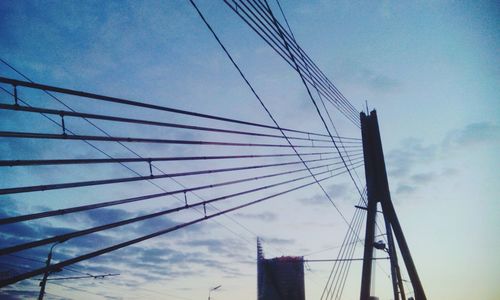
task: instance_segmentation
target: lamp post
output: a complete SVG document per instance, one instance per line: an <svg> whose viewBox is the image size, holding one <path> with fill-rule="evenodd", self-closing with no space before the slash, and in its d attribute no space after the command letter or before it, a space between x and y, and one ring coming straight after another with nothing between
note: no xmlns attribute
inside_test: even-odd
<svg viewBox="0 0 500 300"><path fill-rule="evenodd" d="M211 292L216 290L220 288L221 286L222 285L217 285L219 286L214 287L209 290L208 300L212 299L211 298Z"/></svg>
<svg viewBox="0 0 500 300"><path fill-rule="evenodd" d="M40 291L39 295L38 300L43 300L47 279L51 271L47 270L44 274L42 281L40 283ZM61 243L65 242L65 240L61 240L54 243L51 247L47 257L46 263L46 267L49 267L51 262L53 250L55 247Z"/></svg>

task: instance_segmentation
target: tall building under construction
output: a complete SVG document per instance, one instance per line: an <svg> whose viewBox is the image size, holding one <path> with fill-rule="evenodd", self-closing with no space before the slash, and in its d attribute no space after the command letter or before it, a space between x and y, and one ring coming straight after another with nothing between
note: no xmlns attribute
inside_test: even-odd
<svg viewBox="0 0 500 300"><path fill-rule="evenodd" d="M299 257L285 256L268 259L264 258L262 247L259 240L257 240L257 290L258 300L305 300L304 268L303 257Z"/></svg>

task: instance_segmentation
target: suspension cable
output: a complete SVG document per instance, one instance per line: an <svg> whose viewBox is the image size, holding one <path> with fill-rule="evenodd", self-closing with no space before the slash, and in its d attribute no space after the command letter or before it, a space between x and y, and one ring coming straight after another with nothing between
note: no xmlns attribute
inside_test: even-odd
<svg viewBox="0 0 500 300"><path fill-rule="evenodd" d="M67 214L100 208L131 203L156 198L178 194L184 194L200 190L236 184L264 179L306 171L308 170L305 168L269 174L255 177L248 177L241 179L222 182L182 189L157 193L122 199L109 201L86 205L48 211L12 217L7 217L0 220L0 225L8 224L25 221L32 220L54 216ZM333 165L321 165L319 166L311 167L310 169L328 168ZM343 167L330 169L330 172L342 169ZM354 168L360 167L358 165L351 166Z"/></svg>
<svg viewBox="0 0 500 300"><path fill-rule="evenodd" d="M45 245L57 242L66 241L70 239L97 232L145 220L164 215L166 215L194 207L203 206L207 204L224 200L251 193L268 189L302 180L310 178L312 175L306 175L277 183L268 185L239 192L199 202L188 204L154 213L149 214L120 221L82 230L59 235L44 239L20 244L0 249L0 255L4 255ZM331 178L345 173L345 171L333 174L326 178ZM328 170L314 174L317 176L326 174L331 172Z"/></svg>
<svg viewBox="0 0 500 300"><path fill-rule="evenodd" d="M20 274L0 280L0 288L40 274L62 268L69 265L108 253L155 237L163 235L200 222L234 211L262 202L266 200L280 196L312 185L317 184L317 180L280 192L249 202L227 209L219 211L219 212L196 219L146 235L124 242L69 259L44 267ZM330 176L318 180L321 182L331 178Z"/></svg>
<svg viewBox="0 0 500 300"><path fill-rule="evenodd" d="M41 185L35 185L0 189L0 195L32 192L82 187L130 182L147 180L188 176L207 174L212 174L224 172L259 169L264 168L299 164L303 162L287 162L285 163L280 163L248 166L242 167L223 168L217 169L210 169L195 171L172 173L157 175L151 174L148 176L124 177L120 178L97 180L83 181L64 183ZM330 158L328 159L317 159L306 161L309 162L314 162L331 160L335 158ZM364 159L358 159L361 161Z"/></svg>

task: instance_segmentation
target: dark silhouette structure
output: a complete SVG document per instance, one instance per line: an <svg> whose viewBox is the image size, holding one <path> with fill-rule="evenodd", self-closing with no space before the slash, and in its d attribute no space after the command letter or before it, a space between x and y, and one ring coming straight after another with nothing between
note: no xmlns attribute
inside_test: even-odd
<svg viewBox="0 0 500 300"><path fill-rule="evenodd" d="M258 288L258 300L305 300L305 294L303 257L283 256L270 259L265 259L263 253L261 245L259 240L257 240L257 266Z"/></svg>
<svg viewBox="0 0 500 300"><path fill-rule="evenodd" d="M391 275L395 300L405 299L405 294L394 242L395 237L410 279L415 295L415 300L426 300L426 296L404 235L391 199L384 158L376 111L372 110L368 115L363 112L360 114L362 134L368 200L364 252L361 287L360 300L368 300L373 299L370 294L373 254L374 248L385 251L389 254L391 267ZM375 223L379 202L381 207L386 229L388 247L382 242L375 242Z"/></svg>

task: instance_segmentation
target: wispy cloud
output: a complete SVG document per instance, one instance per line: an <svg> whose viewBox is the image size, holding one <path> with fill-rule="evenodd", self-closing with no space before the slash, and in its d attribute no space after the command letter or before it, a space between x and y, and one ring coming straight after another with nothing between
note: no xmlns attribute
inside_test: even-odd
<svg viewBox="0 0 500 300"><path fill-rule="evenodd" d="M333 197L337 199L341 199L345 198L348 194L349 190L348 192L347 184L341 183L343 184L335 183L330 185L327 188L327 192Z"/></svg>
<svg viewBox="0 0 500 300"><path fill-rule="evenodd" d="M327 199L324 195L317 194L315 195L310 197L304 198L299 198L298 200L302 203L308 205L323 205Z"/></svg>
<svg viewBox="0 0 500 300"><path fill-rule="evenodd" d="M277 219L277 215L275 213L269 212L264 212L256 214L250 213L238 213L235 215L241 218L253 220L257 220L267 222L271 222L276 220Z"/></svg>
<svg viewBox="0 0 500 300"><path fill-rule="evenodd" d="M39 293L38 291L21 290L11 289L5 289L0 291L0 295L2 299L7 300L29 299L34 299L38 297ZM63 299L65 298L56 297L53 299Z"/></svg>
<svg viewBox="0 0 500 300"><path fill-rule="evenodd" d="M227 240L204 238L198 239L196 235L205 229L199 226L186 227L184 232L177 234L177 243L170 245L167 241L161 239L130 246L80 263L78 268L92 274L121 273L123 277L119 280L129 285L202 275L206 272L212 272L216 270L225 276L244 276L237 265L228 262L228 257L236 258L244 262L246 258L241 255L244 245L238 240ZM148 222L139 223L119 230L120 234L96 233L79 238L74 238L58 246L54 254L54 261L62 261L122 241L130 236L137 237L156 230L172 227L179 223L165 217L152 219ZM36 224L24 222L2 226L0 236L0 245L14 245L58 234L74 231L75 227L56 226L49 222L40 222ZM73 216L72 221L85 228L129 218L146 212L133 213L122 209L113 208L80 213ZM2 265L3 276L9 276L42 266L48 252L48 247L42 246L20 254L36 260L25 260L7 255L0 258L0 263L14 262L15 268L11 269ZM0 217L12 216L18 213L18 208L14 201L4 206L0 209ZM3 292L15 298L16 290ZM271 243L287 243L287 240L275 239ZM190 235L188 239L182 239L186 234Z"/></svg>
<svg viewBox="0 0 500 300"><path fill-rule="evenodd" d="M411 176L411 178L414 182L424 184L429 182L433 180L436 176L437 175L432 172L429 172L425 173L419 173Z"/></svg>
<svg viewBox="0 0 500 300"><path fill-rule="evenodd" d="M463 128L454 130L449 133L444 141L443 145L446 147L454 148L458 147L480 145L478 144L496 143L500 143L500 126L496 124L489 122L475 122L477 123L472 123Z"/></svg>
<svg viewBox="0 0 500 300"><path fill-rule="evenodd" d="M326 191L331 197L337 201L339 200L341 201L346 199L350 200L352 195L351 196L349 188L349 183L333 183L326 187ZM308 205L316 205L320 206L330 203L327 197L323 193L319 193L310 197L297 199L302 203Z"/></svg>
<svg viewBox="0 0 500 300"><path fill-rule="evenodd" d="M409 175L413 166L419 162L427 162L432 160L436 157L438 149L438 145L424 145L422 140L410 138L403 141L401 147L392 151L387 154L388 167L389 174L398 177Z"/></svg>
<svg viewBox="0 0 500 300"><path fill-rule="evenodd" d="M444 165L439 165L440 169L429 171L425 171L425 166L430 163L434 163L440 161L453 155L454 151L465 150L482 145L499 145L500 139L500 127L490 122L476 122L451 131L445 136L441 142L434 144L425 144L422 140L414 139L408 139L404 141L400 147L391 151L387 155L387 163L390 176L396 180L396 194L407 194L415 192L421 187L431 183L439 177L442 176L448 177L456 175L459 171L455 168Z"/></svg>
<svg viewBox="0 0 500 300"><path fill-rule="evenodd" d="M414 186L409 185L405 184L401 184L397 186L396 191L397 194L407 194L415 192L417 188Z"/></svg>
<svg viewBox="0 0 500 300"><path fill-rule="evenodd" d="M363 86L375 92L388 93L396 90L401 87L403 83L397 79L385 74L378 72L360 64L360 63L352 61L345 61L341 66L339 71L342 75L343 80L350 81Z"/></svg>

